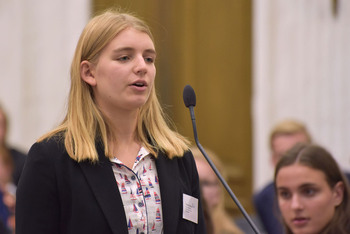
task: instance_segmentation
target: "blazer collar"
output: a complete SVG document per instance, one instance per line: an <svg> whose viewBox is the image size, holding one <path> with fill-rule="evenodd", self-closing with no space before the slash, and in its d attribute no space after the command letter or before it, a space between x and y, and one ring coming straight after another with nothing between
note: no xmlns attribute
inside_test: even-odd
<svg viewBox="0 0 350 234"><path fill-rule="evenodd" d="M83 172L87 180L90 185L92 190L95 195L98 202L114 234L121 233L128 233L126 218L122 201L116 181L113 172L112 168L111 163L108 158L104 155L103 147L97 146L99 156L99 160L95 165L88 161L80 163Z"/></svg>
<svg viewBox="0 0 350 234"><path fill-rule="evenodd" d="M97 146L99 157L99 162L95 164L85 161L79 164L83 172L95 195L97 200L103 211L113 233L128 233L126 218L122 201L115 179L110 161L105 155L101 146ZM179 178L179 173L177 165L177 160L170 160L164 153L160 152L156 160L156 164L160 187L161 195L163 219L164 233L170 234L176 232L178 222L181 215L182 196L179 181L175 178Z"/></svg>

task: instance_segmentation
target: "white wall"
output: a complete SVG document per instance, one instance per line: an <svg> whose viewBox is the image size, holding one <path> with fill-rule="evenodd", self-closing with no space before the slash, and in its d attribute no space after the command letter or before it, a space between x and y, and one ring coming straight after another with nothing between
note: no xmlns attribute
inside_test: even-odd
<svg viewBox="0 0 350 234"><path fill-rule="evenodd" d="M10 120L9 143L26 151L37 138L55 126L63 119L65 111L65 103L69 88L69 71L71 61L78 38L90 15L90 0L34 0L30 1L22 0L13 0L9 1L0 1L0 26L1 30L0 45L0 103L5 107Z"/></svg>
<svg viewBox="0 0 350 234"><path fill-rule="evenodd" d="M343 169L350 170L350 0L339 0L338 14L333 16L332 7L334 1L326 0L254 0L254 85L253 90L254 148L254 189L259 189L267 182L272 179L273 171L269 160L268 138L270 129L276 122L288 117L292 117L303 121L308 127L315 141L331 151Z"/></svg>

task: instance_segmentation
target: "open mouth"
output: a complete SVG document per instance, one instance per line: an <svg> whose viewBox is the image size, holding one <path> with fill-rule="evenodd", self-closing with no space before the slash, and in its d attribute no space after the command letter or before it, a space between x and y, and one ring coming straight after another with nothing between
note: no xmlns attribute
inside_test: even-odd
<svg viewBox="0 0 350 234"><path fill-rule="evenodd" d="M132 85L139 87L144 87L146 85L143 83L135 83Z"/></svg>

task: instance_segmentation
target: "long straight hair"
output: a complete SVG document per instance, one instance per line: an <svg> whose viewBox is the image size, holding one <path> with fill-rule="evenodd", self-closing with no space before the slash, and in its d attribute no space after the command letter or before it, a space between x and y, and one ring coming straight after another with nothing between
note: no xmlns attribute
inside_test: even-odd
<svg viewBox="0 0 350 234"><path fill-rule="evenodd" d="M276 178L281 168L297 163L314 169L322 171L325 175L328 185L332 190L338 182L342 182L344 185L344 190L343 199L340 205L335 208L335 213L329 224L325 228L321 233L328 234L332 233L336 234L341 234L350 233L350 191L348 182L338 165L330 153L322 147L315 145L302 143L298 143L290 150L283 156L276 166L274 179L275 181L275 189L277 192L276 185ZM292 234L292 232L286 224L285 227L288 234Z"/></svg>
<svg viewBox="0 0 350 234"><path fill-rule="evenodd" d="M79 162L85 160L89 160L93 162L98 161L98 154L96 148L96 142L102 143L104 147L104 152L107 157L112 157L111 151L108 144L108 140L112 139L118 141L111 130L109 122L103 115L95 103L91 86L90 86L81 79L80 70L80 63L85 60L97 65L100 52L122 31L128 28L133 28L149 35L152 40L154 40L149 28L143 21L129 13L122 13L115 9L111 9L91 19L84 29L79 39L71 66L71 86L69 94L67 114L62 123L55 129L41 137L38 141L41 141L61 133L67 152L71 158ZM172 123L162 110L153 85L150 95L146 103L140 108L136 130L137 136L145 147L155 156L161 151L165 152L170 159L176 156L181 156L189 147L189 141L184 137L169 127Z"/></svg>

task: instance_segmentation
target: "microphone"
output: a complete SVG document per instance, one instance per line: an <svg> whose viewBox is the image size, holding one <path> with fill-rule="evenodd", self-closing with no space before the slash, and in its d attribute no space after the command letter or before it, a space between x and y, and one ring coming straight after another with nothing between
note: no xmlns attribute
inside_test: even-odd
<svg viewBox="0 0 350 234"><path fill-rule="evenodd" d="M227 183L223 178L209 157L200 143L198 139L194 111L194 107L196 104L196 97L195 93L193 89L190 85L186 85L184 88L183 94L183 98L185 106L189 108L191 117L194 135L195 143L196 141L197 146L211 167L225 188L237 206L256 234L260 234L259 230L257 228L239 201L230 188Z"/></svg>

